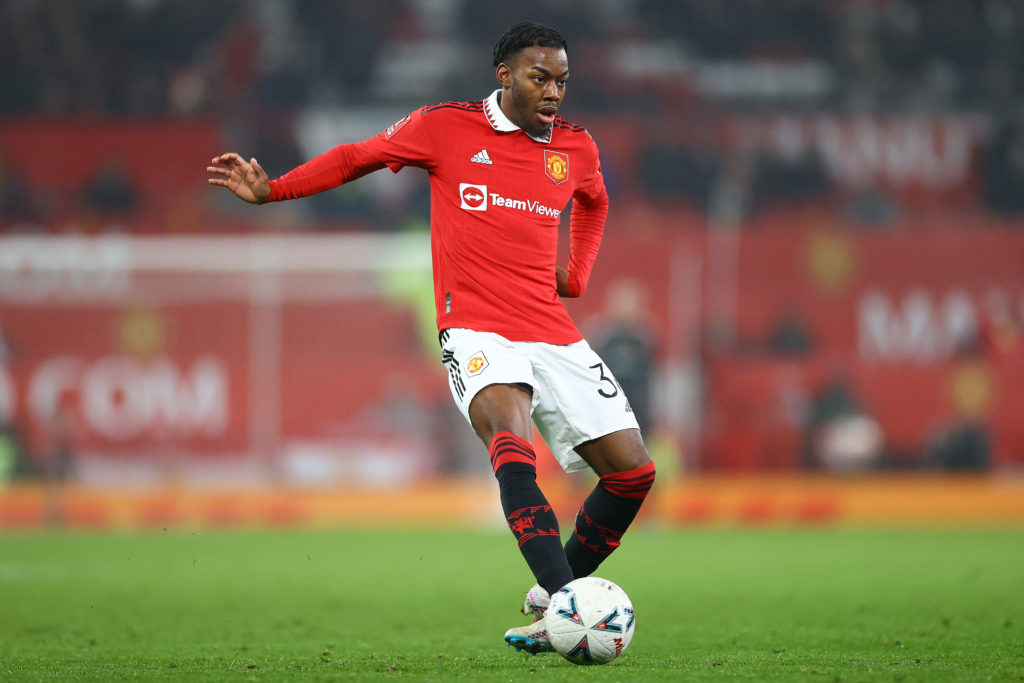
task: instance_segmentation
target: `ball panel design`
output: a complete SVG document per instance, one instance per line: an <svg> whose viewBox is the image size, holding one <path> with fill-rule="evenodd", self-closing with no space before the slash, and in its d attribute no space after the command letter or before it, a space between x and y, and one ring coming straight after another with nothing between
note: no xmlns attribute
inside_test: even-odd
<svg viewBox="0 0 1024 683"><path fill-rule="evenodd" d="M625 592L614 583L597 577L586 577L572 581L553 596L547 614L547 626L552 645L557 652L570 661L579 664L602 664L613 660L625 650L632 638L635 620L632 604Z"/></svg>

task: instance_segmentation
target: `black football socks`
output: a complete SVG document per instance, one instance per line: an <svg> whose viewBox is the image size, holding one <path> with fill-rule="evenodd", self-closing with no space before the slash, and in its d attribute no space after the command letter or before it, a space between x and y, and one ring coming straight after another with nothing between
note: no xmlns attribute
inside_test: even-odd
<svg viewBox="0 0 1024 683"><path fill-rule="evenodd" d="M589 576L620 544L621 538L637 514L655 479L655 466L653 461L636 469L604 475L580 508L576 520L574 532L565 545L565 553L574 577Z"/></svg>
<svg viewBox="0 0 1024 683"><path fill-rule="evenodd" d="M510 529L518 541L519 548L540 585L552 595L574 578L561 541L557 517L536 482L536 455L531 445L511 432L501 431L494 436L489 447L491 463L499 485L501 503Z"/></svg>

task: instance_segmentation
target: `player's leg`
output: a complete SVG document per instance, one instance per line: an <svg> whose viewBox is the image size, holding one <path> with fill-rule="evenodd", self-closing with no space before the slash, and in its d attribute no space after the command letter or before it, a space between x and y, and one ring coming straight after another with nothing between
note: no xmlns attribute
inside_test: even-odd
<svg viewBox="0 0 1024 683"><path fill-rule="evenodd" d="M565 552L574 576L578 578L592 574L604 559L619 547L621 539L639 511L654 481L655 467L646 450L638 429L626 429L614 432L580 445L575 449L599 476L599 481L582 505L577 515L574 531L566 543Z"/></svg>
<svg viewBox="0 0 1024 683"><path fill-rule="evenodd" d="M654 466L644 446L638 424L626 398L610 370L585 341L567 346L540 345L530 352L540 356L532 359L536 380L544 391L534 413L534 420L559 462L567 472L589 467L601 478L578 512L574 531L564 547L574 578L590 575L604 559L619 546L621 538L637 514L654 480Z"/></svg>
<svg viewBox="0 0 1024 683"><path fill-rule="evenodd" d="M469 407L469 416L474 429L488 447L492 466L499 485L501 504L510 529L516 538L521 552L539 584L552 594L573 579L561 542L557 517L536 481L536 456L531 444L531 421L532 389L522 384L496 384L485 387L476 394Z"/></svg>
<svg viewBox="0 0 1024 683"><path fill-rule="evenodd" d="M444 330L441 336L442 360L449 371L449 382L456 404L488 449L499 488L503 510L522 553L540 585L553 593L573 578L564 555L555 515L536 482L536 456L530 443L532 430L531 413L539 398L530 358L512 343L498 335L461 329Z"/></svg>
<svg viewBox="0 0 1024 683"><path fill-rule="evenodd" d="M469 416L473 427L482 440L488 444L491 462L498 483L502 507L509 527L516 538L521 552L539 584L552 594L573 579L561 541L557 517L536 481L536 456L531 444L531 422L532 388L522 384L496 384L485 387L476 394L469 407ZM552 650L545 621L542 617L530 625L508 629L503 637L509 646L536 654Z"/></svg>

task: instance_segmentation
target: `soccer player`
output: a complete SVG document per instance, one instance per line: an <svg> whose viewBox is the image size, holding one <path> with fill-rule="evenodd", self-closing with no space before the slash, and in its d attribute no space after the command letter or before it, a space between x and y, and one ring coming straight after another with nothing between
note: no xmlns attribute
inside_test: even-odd
<svg viewBox="0 0 1024 683"><path fill-rule="evenodd" d="M628 401L609 369L591 349L569 317L559 297L578 297L585 291L603 232L609 205L596 145L585 129L558 116L569 76L566 40L553 28L523 21L510 27L493 48L493 64L500 87L484 100L423 106L369 140L338 146L272 181L255 160L227 152L211 159L209 181L254 204L292 199L324 191L386 167L396 172L410 165L428 170L431 190L431 248L439 340L454 401L488 449L507 522L537 583L528 593L523 612L536 618L533 624L508 630L504 639L515 648L535 653L551 650L544 621L549 596L573 579L589 575L616 548L653 484L655 472ZM566 472L591 467L600 480L579 509L573 533L563 548L556 516L536 482L536 457L530 441L534 423ZM556 265L559 218L571 198L569 267Z"/></svg>

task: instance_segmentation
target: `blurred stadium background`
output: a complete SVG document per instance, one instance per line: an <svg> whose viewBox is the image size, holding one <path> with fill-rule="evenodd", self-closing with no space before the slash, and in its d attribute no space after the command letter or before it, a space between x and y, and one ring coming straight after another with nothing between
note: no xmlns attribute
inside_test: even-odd
<svg viewBox="0 0 1024 683"><path fill-rule="evenodd" d="M661 476L647 518L672 523L732 521L1024 522L1024 81L1024 3L1019 0L580 0L473 3L466 0L340 1L0 0L0 527L117 526L407 521L401 502L414 498L442 519L500 519L484 451L452 407L433 332L426 179L422 172L379 173L315 198L256 209L206 185L206 160L224 150L256 157L273 177L339 143L369 137L423 103L484 98L494 88L489 49L506 26L523 17L555 25L568 37L573 75L563 115L588 127L600 146L613 207L588 296L567 305L631 396ZM575 501L584 488L548 466L542 475L555 500Z"/></svg>

